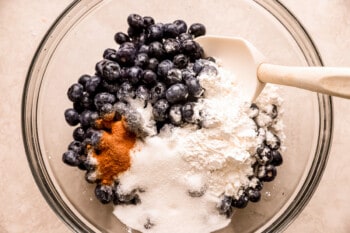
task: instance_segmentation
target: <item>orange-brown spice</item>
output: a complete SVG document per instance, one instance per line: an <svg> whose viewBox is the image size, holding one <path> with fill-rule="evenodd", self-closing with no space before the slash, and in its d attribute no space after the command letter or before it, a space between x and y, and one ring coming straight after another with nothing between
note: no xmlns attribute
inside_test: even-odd
<svg viewBox="0 0 350 233"><path fill-rule="evenodd" d="M130 151L134 146L136 141L136 137L133 133L128 132L124 125L125 123L123 119L119 121L107 121L99 120L95 123L101 127L108 130L103 131L98 148L98 154L97 150L93 150L92 156L97 159L98 163L97 167L98 175L101 180L101 184L111 185L115 179L121 172L125 172L130 167L131 163L130 155Z"/></svg>

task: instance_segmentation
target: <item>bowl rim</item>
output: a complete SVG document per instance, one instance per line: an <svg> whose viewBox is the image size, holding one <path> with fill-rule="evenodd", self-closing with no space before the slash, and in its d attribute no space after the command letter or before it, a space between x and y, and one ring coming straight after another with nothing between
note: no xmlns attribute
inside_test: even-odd
<svg viewBox="0 0 350 233"><path fill-rule="evenodd" d="M40 71L40 64L47 56L49 49L55 46L55 32L62 30L67 21L73 22L70 26L74 25L75 20L79 19L79 7L83 0L74 0L71 4L66 7L53 23L42 39L34 55L28 70L22 94L21 119L22 137L28 162L35 181L41 193L54 212L73 230L77 232L95 232L72 211L61 197L49 175L44 162L41 152L38 134L36 126L37 119L38 95L36 85L42 81L34 76ZM333 112L332 97L325 95L317 94L318 105L319 109L319 129L315 156L305 181L286 212L285 211L269 226L261 232L281 231L291 224L295 218L299 215L309 201L316 190L321 179L327 163L331 145L333 132ZM309 66L322 66L323 64L321 57L313 41L305 29L295 16L278 0L254 0L255 3L263 8L271 14L289 33L297 43L304 55L305 59ZM89 6L91 9L100 4L104 0L93 0Z"/></svg>

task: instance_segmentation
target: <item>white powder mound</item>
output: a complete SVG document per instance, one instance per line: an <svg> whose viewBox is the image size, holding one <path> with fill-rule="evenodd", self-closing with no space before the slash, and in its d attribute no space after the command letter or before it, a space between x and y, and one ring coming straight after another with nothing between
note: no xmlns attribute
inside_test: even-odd
<svg viewBox="0 0 350 233"><path fill-rule="evenodd" d="M116 205L113 214L127 225L142 232L163 233L208 233L225 227L231 220L224 215L219 215L218 205L224 195L239 197L240 191L244 187L254 187L256 180L251 181L247 178L253 174L252 164L256 161L253 155L261 140L257 133L257 127L254 121L249 116L249 104L241 102L239 98L240 94L233 75L218 67L219 73L204 73L199 76L200 84L206 90L205 95L195 106L196 116L203 126L200 130L190 124L184 127L165 126L158 135L151 137L146 137L144 141L138 140L131 154L132 164L129 170L119 176L120 185L118 191L121 195L131 193L136 191L142 202L136 205ZM259 104L263 105L267 102L275 101L279 105L280 99L271 96L274 90L258 99ZM260 120L266 123L267 128L270 123L268 118ZM281 132L280 128L275 132Z"/></svg>

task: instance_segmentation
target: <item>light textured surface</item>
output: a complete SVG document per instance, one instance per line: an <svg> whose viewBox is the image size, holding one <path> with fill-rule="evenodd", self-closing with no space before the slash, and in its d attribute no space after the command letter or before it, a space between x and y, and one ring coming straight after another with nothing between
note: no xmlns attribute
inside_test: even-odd
<svg viewBox="0 0 350 233"><path fill-rule="evenodd" d="M71 0L0 0L0 127L0 150L2 154L0 158L0 169L2 176L0 184L0 199L1 203L0 220L0 233L34 232L41 233L47 232L54 233L71 232L56 216L46 203L35 184L28 166L21 138L20 112L21 94L27 70L34 52L44 34L54 20L65 7L69 4ZM350 101L334 97L334 133L333 144L328 165L320 185L312 199L305 209L286 231L288 233L300 232L307 233L327 233L331 232L344 233L350 232L350 204L348 196L350 192L350 168L348 170L350 145L348 141L350 134ZM313 39L320 52L325 64L332 66L350 66L350 39L350 0L281 0L303 24Z"/></svg>

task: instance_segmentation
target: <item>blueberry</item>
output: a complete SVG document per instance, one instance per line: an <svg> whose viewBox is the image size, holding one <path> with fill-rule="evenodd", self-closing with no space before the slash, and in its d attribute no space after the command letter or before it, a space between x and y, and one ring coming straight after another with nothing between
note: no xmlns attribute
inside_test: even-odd
<svg viewBox="0 0 350 233"><path fill-rule="evenodd" d="M149 96L149 91L144 85L140 85L136 90L136 98L141 99L139 100L144 100L144 101L148 100Z"/></svg>
<svg viewBox="0 0 350 233"><path fill-rule="evenodd" d="M102 136L101 132L97 131L93 131L93 132L90 138L91 138L91 144L95 149L99 149L98 147L101 139L102 137Z"/></svg>
<svg viewBox="0 0 350 233"><path fill-rule="evenodd" d="M274 134L269 131L267 131L266 136L266 142L265 142L271 149L276 150L280 148L281 142L278 136Z"/></svg>
<svg viewBox="0 0 350 233"><path fill-rule="evenodd" d="M129 99L127 98L133 98L135 96L135 92L133 87L129 82L125 82L123 83L122 83L117 93L117 97L119 100L126 101Z"/></svg>
<svg viewBox="0 0 350 233"><path fill-rule="evenodd" d="M103 204L107 204L111 202L113 199L113 194L112 187L107 185L99 184L98 184L95 189L95 195L98 200Z"/></svg>
<svg viewBox="0 0 350 233"><path fill-rule="evenodd" d="M134 39L138 37L141 35L142 31L143 30L132 27L128 27L127 32L128 35L131 39L132 41L136 40Z"/></svg>
<svg viewBox="0 0 350 233"><path fill-rule="evenodd" d="M131 84L135 84L139 82L142 77L143 71L140 67L136 66L132 66L134 67L130 67L127 71L127 73L128 79Z"/></svg>
<svg viewBox="0 0 350 233"><path fill-rule="evenodd" d="M149 26L154 24L155 22L153 18L149 16L144 16L143 19L144 27L149 27Z"/></svg>
<svg viewBox="0 0 350 233"><path fill-rule="evenodd" d="M102 70L102 77L104 78L109 82L114 82L120 79L120 67L118 63L114 62L106 62Z"/></svg>
<svg viewBox="0 0 350 233"><path fill-rule="evenodd" d="M97 174L96 171L88 171L90 170L86 171L85 175L85 179L87 182L92 184L97 182L98 180Z"/></svg>
<svg viewBox="0 0 350 233"><path fill-rule="evenodd" d="M182 41L181 45L184 52L185 53L189 55L190 55L196 52L199 46L199 44L193 40L192 39L189 39Z"/></svg>
<svg viewBox="0 0 350 233"><path fill-rule="evenodd" d="M163 28L161 24L154 24L152 25L151 25L147 28L146 33L147 38L150 42L155 41L161 41L163 37Z"/></svg>
<svg viewBox="0 0 350 233"><path fill-rule="evenodd" d="M137 36L135 36L132 38L136 48L139 50L141 46L145 44L146 42L146 38L147 40L145 33L140 32Z"/></svg>
<svg viewBox="0 0 350 233"><path fill-rule="evenodd" d="M157 74L161 77L166 77L168 73L169 70L173 68L174 65L172 61L168 60L163 60L163 61L159 63L157 70Z"/></svg>
<svg viewBox="0 0 350 233"><path fill-rule="evenodd" d="M267 106L268 108L266 110L267 114L273 119L275 119L278 115L278 110L276 105L275 104L272 104Z"/></svg>
<svg viewBox="0 0 350 233"><path fill-rule="evenodd" d="M62 158L63 162L68 165L73 166L78 166L80 162L78 158L80 156L77 153L71 150L69 150L64 153L63 152Z"/></svg>
<svg viewBox="0 0 350 233"><path fill-rule="evenodd" d="M205 35L206 33L206 29L204 25L200 23L195 23L191 25L188 30L189 31L187 32L195 37L202 36L200 35Z"/></svg>
<svg viewBox="0 0 350 233"><path fill-rule="evenodd" d="M156 72L159 64L159 61L155 58L150 58L147 66L147 69L151 70Z"/></svg>
<svg viewBox="0 0 350 233"><path fill-rule="evenodd" d="M258 177L261 181L268 182L272 181L276 177L277 173L275 166L271 165L264 166L260 166L258 169Z"/></svg>
<svg viewBox="0 0 350 233"><path fill-rule="evenodd" d="M77 102L78 101L82 98L84 90L83 85L79 84L80 83L76 83L72 85L71 85L68 90L67 93L68 98L73 102Z"/></svg>
<svg viewBox="0 0 350 233"><path fill-rule="evenodd" d="M116 50L111 48L109 48L105 50L103 54L103 58L106 59L114 61L116 61Z"/></svg>
<svg viewBox="0 0 350 233"><path fill-rule="evenodd" d="M92 111L88 110L86 110L82 112L80 116L80 123L83 128L85 128L90 127L91 123L91 117Z"/></svg>
<svg viewBox="0 0 350 233"><path fill-rule="evenodd" d="M249 197L244 193L237 199L233 199L232 204L231 203L232 207L233 207L241 209L246 207L248 203L249 199Z"/></svg>
<svg viewBox="0 0 350 233"><path fill-rule="evenodd" d="M93 101L89 93L85 92L84 91L83 96L79 103L80 103L83 109L90 109L94 108Z"/></svg>
<svg viewBox="0 0 350 233"><path fill-rule="evenodd" d="M78 83L80 83L84 87L86 83L91 77L90 75L85 74L83 75L78 79Z"/></svg>
<svg viewBox="0 0 350 233"><path fill-rule="evenodd" d="M101 91L106 92L113 94L117 93L117 92L119 88L119 84L114 82L112 83L105 81L107 80L102 80L100 85L101 89Z"/></svg>
<svg viewBox="0 0 350 233"><path fill-rule="evenodd" d="M138 52L139 53L143 53L148 54L149 52L149 46L145 44L144 44L140 46Z"/></svg>
<svg viewBox="0 0 350 233"><path fill-rule="evenodd" d="M167 112L169 105L168 101L164 99L161 99L154 103L153 110L152 109L153 116L156 121L164 121L166 120L168 115Z"/></svg>
<svg viewBox="0 0 350 233"><path fill-rule="evenodd" d="M269 164L272 160L273 159L272 157L271 150L268 146L262 145L261 145L257 148L258 160L259 164L264 165L265 165Z"/></svg>
<svg viewBox="0 0 350 233"><path fill-rule="evenodd" d="M181 125L183 123L181 110L182 106L183 105L176 104L172 106L171 105L169 112L169 118L172 124L176 125L177 126Z"/></svg>
<svg viewBox="0 0 350 233"><path fill-rule="evenodd" d="M116 102L116 98L115 95L106 92L102 92L97 94L94 99L94 103L97 109L101 109L104 104L108 103L112 104Z"/></svg>
<svg viewBox="0 0 350 233"><path fill-rule="evenodd" d="M178 37L178 38L181 42L187 40L191 39L192 41L193 37L191 34L187 33L181 33Z"/></svg>
<svg viewBox="0 0 350 233"><path fill-rule="evenodd" d="M193 68L192 68L195 73L198 74L201 72L204 67L204 64L202 60L196 60L194 64L193 63Z"/></svg>
<svg viewBox="0 0 350 233"><path fill-rule="evenodd" d="M77 111L79 114L85 110L85 109L81 101L77 101L79 102L74 102L73 105L73 109Z"/></svg>
<svg viewBox="0 0 350 233"><path fill-rule="evenodd" d="M169 86L169 84L173 84L178 83L182 81L182 75L181 70L176 68L173 68L169 70L165 79L166 82Z"/></svg>
<svg viewBox="0 0 350 233"><path fill-rule="evenodd" d="M218 71L216 67L212 65L206 64L205 63L203 67L198 75L200 75L204 73L205 74L207 74L211 76L216 76L218 73Z"/></svg>
<svg viewBox="0 0 350 233"><path fill-rule="evenodd" d="M201 96L204 92L204 89L202 88L198 79L194 77L189 77L185 82L188 88L189 94L189 95L197 98Z"/></svg>
<svg viewBox="0 0 350 233"><path fill-rule="evenodd" d="M271 164L275 166L279 166L283 163L283 159L282 156L278 150L273 150L271 151L272 159Z"/></svg>
<svg viewBox="0 0 350 233"><path fill-rule="evenodd" d="M175 56L173 55L180 53L181 45L179 41L177 39L173 38L168 38L163 41L163 46L166 53L167 54L171 56Z"/></svg>
<svg viewBox="0 0 350 233"><path fill-rule="evenodd" d="M155 41L149 44L149 55L150 57L154 57L158 59L162 59L164 57L165 51L162 43L158 42L159 41Z"/></svg>
<svg viewBox="0 0 350 233"><path fill-rule="evenodd" d="M176 25L172 23L166 23L165 25L164 23L163 30L163 37L166 38L176 38L179 34L178 28L177 25Z"/></svg>
<svg viewBox="0 0 350 233"><path fill-rule="evenodd" d="M143 17L139 16L141 15L135 14L131 14L127 17L127 21L129 25L129 26L137 29L142 29L144 26L144 21Z"/></svg>
<svg viewBox="0 0 350 233"><path fill-rule="evenodd" d="M114 37L114 40L117 42L115 43L122 44L126 42L129 42L130 40L129 36L126 34L122 32L117 32Z"/></svg>
<svg viewBox="0 0 350 233"><path fill-rule="evenodd" d="M220 205L219 206L219 213L227 216L227 218L231 217L232 213L233 213L232 206L232 201L233 201L232 197L228 196L224 196L224 197L221 201Z"/></svg>
<svg viewBox="0 0 350 233"><path fill-rule="evenodd" d="M134 46L124 46L126 47L122 47L117 51L116 58L117 62L126 66L130 66L133 65L135 58L136 54L136 50ZM124 43L125 44L129 42Z"/></svg>
<svg viewBox="0 0 350 233"><path fill-rule="evenodd" d="M157 82L154 87L150 90L150 97L149 99L151 103L155 103L158 100L165 97L166 87L165 83Z"/></svg>
<svg viewBox="0 0 350 233"><path fill-rule="evenodd" d="M157 77L156 73L151 70L144 70L142 77L142 82L146 84L152 84L156 83L157 79Z"/></svg>
<svg viewBox="0 0 350 233"><path fill-rule="evenodd" d="M83 128L81 127L77 127L73 132L73 136L74 140L82 142L84 140L85 136L85 132Z"/></svg>
<svg viewBox="0 0 350 233"><path fill-rule="evenodd" d="M81 171L82 170L86 171L87 169L86 164L87 166L87 159L86 155L81 155L77 158L79 159L79 163L78 167Z"/></svg>
<svg viewBox="0 0 350 233"><path fill-rule="evenodd" d="M115 110L112 104L108 103L107 103L103 105L100 110L100 114L103 120L110 121L112 121L114 119L115 115Z"/></svg>
<svg viewBox="0 0 350 233"><path fill-rule="evenodd" d="M182 78L185 82L186 81L191 78L195 78L196 74L192 71L194 70L187 69L183 69L181 70L182 74Z"/></svg>
<svg viewBox="0 0 350 233"><path fill-rule="evenodd" d="M183 54L177 54L179 55L175 55L173 59L174 66L180 69L181 69L185 68L188 64L189 60L187 56Z"/></svg>
<svg viewBox="0 0 350 233"><path fill-rule="evenodd" d="M171 103L175 103L186 100L188 96L188 87L181 83L176 83L178 84L174 84L167 89L165 95L166 95L166 99Z"/></svg>
<svg viewBox="0 0 350 233"><path fill-rule="evenodd" d="M210 57L206 57L205 59L211 62L214 62L215 64L216 60L214 57L208 56Z"/></svg>
<svg viewBox="0 0 350 233"><path fill-rule="evenodd" d="M101 82L101 78L97 76L93 76L88 80L87 81L85 85L85 90L89 93L95 93L97 90Z"/></svg>
<svg viewBox="0 0 350 233"><path fill-rule="evenodd" d="M82 147L82 145L80 141L73 141L69 144L68 149L69 150L76 152L79 155L83 152Z"/></svg>
<svg viewBox="0 0 350 233"><path fill-rule="evenodd" d="M258 116L259 114L259 107L254 103L252 103L249 110L249 116L250 118L254 118Z"/></svg>
<svg viewBox="0 0 350 233"><path fill-rule="evenodd" d="M193 118L194 116L194 103L190 102L187 102L189 103L184 104L181 109L182 118L187 122L191 123L195 120Z"/></svg>
<svg viewBox="0 0 350 233"><path fill-rule="evenodd" d="M96 63L95 67L96 75L101 76L102 76L103 72L103 69L108 61L109 60L104 59L102 60L97 63Z"/></svg>
<svg viewBox="0 0 350 233"><path fill-rule="evenodd" d="M253 189L250 188L247 193L250 201L253 202L258 202L261 198L261 194L259 190Z"/></svg>
<svg viewBox="0 0 350 233"><path fill-rule="evenodd" d="M75 110L71 108L69 109L67 109L64 114L66 122L71 126L74 126L78 124L79 122L79 113Z"/></svg>
<svg viewBox="0 0 350 233"><path fill-rule="evenodd" d="M259 180L257 178L256 185L254 188L257 190L260 191L263 189L263 183Z"/></svg>
<svg viewBox="0 0 350 233"><path fill-rule="evenodd" d="M140 68L144 68L148 65L149 59L148 55L145 53L139 53L136 55L135 62L135 66L142 67Z"/></svg>
<svg viewBox="0 0 350 233"><path fill-rule="evenodd" d="M177 27L177 30L179 34L184 33L186 33L187 29L187 25L185 21L178 19L180 20L176 20L172 23Z"/></svg>

